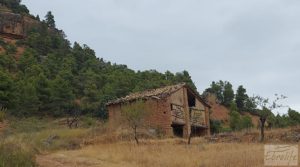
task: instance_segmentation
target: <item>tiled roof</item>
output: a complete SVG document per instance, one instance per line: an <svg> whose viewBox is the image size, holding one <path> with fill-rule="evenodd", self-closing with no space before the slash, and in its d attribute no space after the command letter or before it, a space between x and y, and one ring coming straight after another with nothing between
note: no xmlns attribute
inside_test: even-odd
<svg viewBox="0 0 300 167"><path fill-rule="evenodd" d="M185 86L187 85L185 83L181 83L175 85L167 86L155 89L148 90L140 92L132 93L124 97L119 98L115 100L109 102L105 105L107 105L122 103L127 102L139 99L150 99L148 98L160 99L168 96Z"/></svg>

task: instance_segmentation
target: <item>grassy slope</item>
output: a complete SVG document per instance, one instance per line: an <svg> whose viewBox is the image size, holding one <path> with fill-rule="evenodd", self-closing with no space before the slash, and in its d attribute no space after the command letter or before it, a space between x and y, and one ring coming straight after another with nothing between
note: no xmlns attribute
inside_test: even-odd
<svg viewBox="0 0 300 167"><path fill-rule="evenodd" d="M210 118L214 120L219 120L223 122L225 124L223 125L227 127L229 126L229 122L230 114L229 116L230 111L231 110L220 104L216 103L216 97L214 96L209 96L208 99L209 103L211 106L212 107L211 110ZM259 125L259 117L251 114L247 112L245 112L241 115L246 115L250 117L252 120L252 124L253 122L254 127L258 127Z"/></svg>

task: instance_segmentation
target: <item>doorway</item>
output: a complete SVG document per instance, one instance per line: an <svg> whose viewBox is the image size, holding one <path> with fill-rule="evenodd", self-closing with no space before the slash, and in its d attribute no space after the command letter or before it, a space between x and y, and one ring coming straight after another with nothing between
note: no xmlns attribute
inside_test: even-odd
<svg viewBox="0 0 300 167"><path fill-rule="evenodd" d="M184 126L183 125L179 125L173 124L172 127L174 136L181 137L183 137L183 128Z"/></svg>

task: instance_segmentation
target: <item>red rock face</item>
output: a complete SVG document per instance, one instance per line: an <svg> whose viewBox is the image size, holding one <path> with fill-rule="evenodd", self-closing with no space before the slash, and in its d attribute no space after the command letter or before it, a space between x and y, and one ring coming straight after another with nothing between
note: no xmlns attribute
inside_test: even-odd
<svg viewBox="0 0 300 167"><path fill-rule="evenodd" d="M22 15L9 12L0 12L0 36L4 38L17 39L22 39L26 37L26 33L31 27L36 26L39 24L38 21L35 20L27 16L22 16Z"/></svg>

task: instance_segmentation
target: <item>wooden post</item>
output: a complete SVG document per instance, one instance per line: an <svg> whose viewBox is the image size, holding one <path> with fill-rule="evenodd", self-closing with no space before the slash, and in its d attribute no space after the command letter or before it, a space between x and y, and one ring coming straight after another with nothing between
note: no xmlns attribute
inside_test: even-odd
<svg viewBox="0 0 300 167"><path fill-rule="evenodd" d="M187 90L184 86L183 89L183 107L185 108L183 108L185 116L185 122L184 131L184 135L183 133L184 138L189 138L191 132L190 117L189 108L188 103Z"/></svg>

